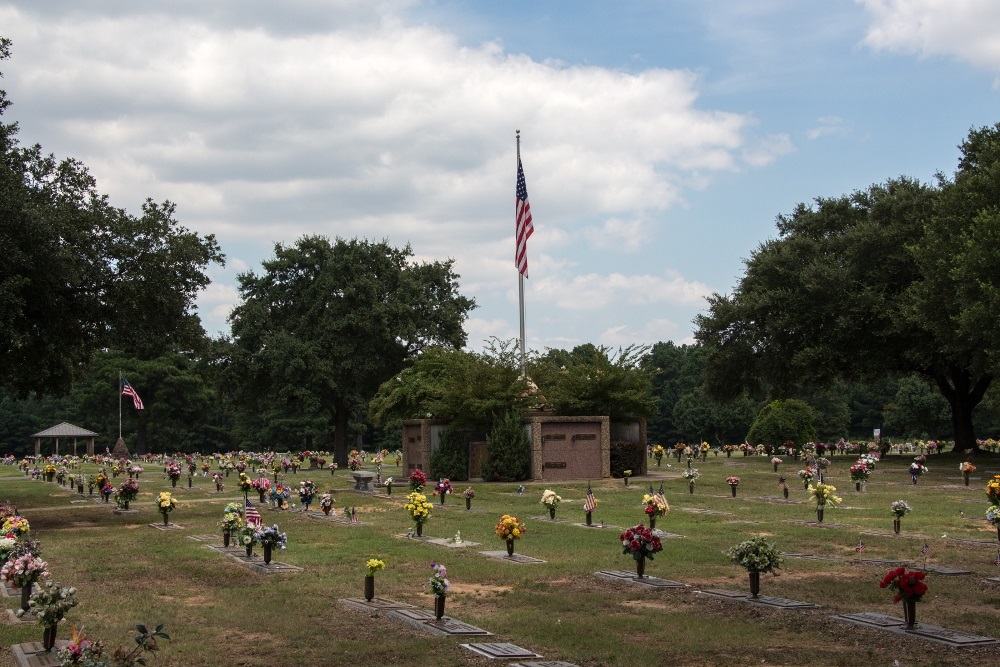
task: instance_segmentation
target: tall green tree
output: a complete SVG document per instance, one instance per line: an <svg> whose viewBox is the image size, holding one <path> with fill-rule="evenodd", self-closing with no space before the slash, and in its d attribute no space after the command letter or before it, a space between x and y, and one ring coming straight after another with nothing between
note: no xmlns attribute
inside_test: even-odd
<svg viewBox="0 0 1000 667"><path fill-rule="evenodd" d="M346 436L351 418L365 413L368 403L382 383L399 373L412 358L430 345L463 346L466 339L462 326L475 301L458 294L458 276L452 271L452 262L413 263L409 246L398 250L387 243L305 236L292 246L276 244L274 258L264 262L262 274L248 272L239 276L239 290L242 302L231 314L233 345L231 367L243 400L258 401L269 394L283 392L288 400L315 400L332 420L335 461L344 466L347 462Z"/></svg>
<svg viewBox="0 0 1000 667"><path fill-rule="evenodd" d="M701 405L702 401L709 400L702 391L695 398L692 394L703 385L707 353L701 345L677 345L669 341L656 343L640 361L641 367L652 375L652 395L658 400L659 413L648 420L647 431L650 441L668 445L684 440L690 441L702 434L713 433L722 426L721 436L729 430L721 425L710 426L706 421L711 421L711 414L716 412L717 405ZM755 408L737 437L741 440L756 413ZM683 417L676 413L678 402L688 396Z"/></svg>
<svg viewBox="0 0 1000 667"><path fill-rule="evenodd" d="M0 267L0 385L24 396L30 391L67 394L76 374L98 349L113 348L148 359L173 349L190 349L204 341L204 332L195 313L194 298L210 282L204 270L211 263L225 261L213 236L200 236L185 229L174 219L175 205L169 202L159 204L147 200L139 217L113 206L96 189L96 182L81 162L45 155L39 145L23 148L17 142L17 124L0 124L0 246L4 254ZM10 41L0 38L0 61L10 56ZM10 106L4 91L0 90L0 115Z"/></svg>
<svg viewBox="0 0 1000 667"><path fill-rule="evenodd" d="M992 269L1000 262L1000 130L999 125L974 131L961 146L962 157L953 179L940 174L936 185L926 185L902 177L851 195L799 205L790 216L778 216L779 238L763 243L747 261L746 272L730 296L712 295L708 313L698 316L696 338L708 348L707 386L715 396L725 396L766 383L773 397L789 397L801 386L841 378L853 380L917 373L931 381L949 402L957 447L976 448L972 415L993 380L1000 351L1000 335L990 323L990 315L1000 304L1000 280Z"/></svg>

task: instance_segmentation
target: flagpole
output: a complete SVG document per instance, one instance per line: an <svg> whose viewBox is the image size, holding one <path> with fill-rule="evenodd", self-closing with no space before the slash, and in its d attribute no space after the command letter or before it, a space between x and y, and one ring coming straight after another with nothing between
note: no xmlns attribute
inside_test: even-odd
<svg viewBox="0 0 1000 667"><path fill-rule="evenodd" d="M519 296L520 346L520 353L522 377L527 378L526 365L525 342L525 322L524 299L524 276L519 269L518 273L519 281ZM520 165L520 129L516 130L516 143L517 149L516 154L517 165Z"/></svg>
<svg viewBox="0 0 1000 667"><path fill-rule="evenodd" d="M118 389L119 409L119 441L122 436L122 409L121 405L122 387L122 374L119 369L119 385Z"/></svg>

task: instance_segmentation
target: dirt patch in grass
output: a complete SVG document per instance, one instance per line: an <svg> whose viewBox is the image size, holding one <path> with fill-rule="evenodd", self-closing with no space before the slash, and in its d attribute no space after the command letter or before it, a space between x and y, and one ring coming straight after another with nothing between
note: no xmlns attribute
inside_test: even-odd
<svg viewBox="0 0 1000 667"><path fill-rule="evenodd" d="M508 593L513 590L513 586L502 586L483 584L466 584L452 583L450 588L451 594L460 594L481 596L482 595L498 595Z"/></svg>

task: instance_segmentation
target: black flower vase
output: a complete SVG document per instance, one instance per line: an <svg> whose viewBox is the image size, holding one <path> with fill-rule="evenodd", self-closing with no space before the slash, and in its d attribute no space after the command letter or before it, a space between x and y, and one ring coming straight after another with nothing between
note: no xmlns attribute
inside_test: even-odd
<svg viewBox="0 0 1000 667"><path fill-rule="evenodd" d="M471 498L466 498L465 501L466 506L466 510L471 510Z"/></svg>
<svg viewBox="0 0 1000 667"><path fill-rule="evenodd" d="M916 624L915 618L916 600L904 598L902 601L903 607L904 619L907 629L912 629Z"/></svg>
<svg viewBox="0 0 1000 667"><path fill-rule="evenodd" d="M57 631L57 626L55 625L43 627L43 639L42 643L45 651L51 651L55 646Z"/></svg>
<svg viewBox="0 0 1000 667"><path fill-rule="evenodd" d="M650 528L651 530L655 529L656 522L656 518L655 514L650 514L649 517L649 522Z"/></svg>
<svg viewBox="0 0 1000 667"><path fill-rule="evenodd" d="M223 533L223 537L224 547L228 548L230 543L231 535L229 530L225 530Z"/></svg>
<svg viewBox="0 0 1000 667"><path fill-rule="evenodd" d="M422 536L422 523L417 523L416 528L417 528L416 532L418 537Z"/></svg>
<svg viewBox="0 0 1000 667"><path fill-rule="evenodd" d="M439 503L440 505L444 505L445 501L445 492L444 494L443 492L439 494L440 498L439 499Z"/></svg>
<svg viewBox="0 0 1000 667"><path fill-rule="evenodd" d="M374 598L375 580L374 575L366 575L364 585L364 596L366 601L370 601Z"/></svg>
<svg viewBox="0 0 1000 667"><path fill-rule="evenodd" d="M555 507L550 507L548 508L550 519L553 520L555 519L556 510Z"/></svg>
<svg viewBox="0 0 1000 667"><path fill-rule="evenodd" d="M783 489L783 493L784 499L788 499L789 495L789 491L787 487L784 487Z"/></svg>
<svg viewBox="0 0 1000 667"><path fill-rule="evenodd" d="M760 571L751 570L749 573L749 581L751 597L755 599L758 598L760 589Z"/></svg>
<svg viewBox="0 0 1000 667"><path fill-rule="evenodd" d="M435 618L440 621L444 615L445 609L445 596L441 595L435 595Z"/></svg>
<svg viewBox="0 0 1000 667"><path fill-rule="evenodd" d="M585 522L587 526L591 526L592 524L592 513L590 512L586 512L585 521ZM998 533L1000 533L1000 527L998 527Z"/></svg>
<svg viewBox="0 0 1000 667"><path fill-rule="evenodd" d="M511 537L506 540L506 545L508 557L512 557L514 553L514 541Z"/></svg>
<svg viewBox="0 0 1000 667"><path fill-rule="evenodd" d="M21 588L21 596L20 607L23 611L27 612L29 609L29 601L33 586L33 583L29 582Z"/></svg>
<svg viewBox="0 0 1000 667"><path fill-rule="evenodd" d="M733 497L735 498L737 494L737 486L735 485L731 485L732 498Z"/></svg>
<svg viewBox="0 0 1000 667"><path fill-rule="evenodd" d="M901 522L899 518L895 518L893 521L893 530L895 534L899 534L900 532Z"/></svg>
<svg viewBox="0 0 1000 667"><path fill-rule="evenodd" d="M252 544L248 545L247 545L245 549L247 558L251 558L252 557L253 545Z"/></svg>
<svg viewBox="0 0 1000 667"><path fill-rule="evenodd" d="M272 557L272 549L271 545L267 544L263 548L263 556L265 564L270 564Z"/></svg>
<svg viewBox="0 0 1000 667"><path fill-rule="evenodd" d="M824 508L821 506L817 508L817 521L819 522L823 522L824 512Z"/></svg>
<svg viewBox="0 0 1000 667"><path fill-rule="evenodd" d="M643 578L644 576L645 563L646 559L644 556L640 556L636 561L637 578Z"/></svg>

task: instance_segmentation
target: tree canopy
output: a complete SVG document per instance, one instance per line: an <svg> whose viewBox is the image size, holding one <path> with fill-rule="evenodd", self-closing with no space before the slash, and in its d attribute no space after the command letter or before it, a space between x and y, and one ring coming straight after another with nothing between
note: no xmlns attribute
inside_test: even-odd
<svg viewBox="0 0 1000 667"><path fill-rule="evenodd" d="M195 295L210 282L204 270L213 262L223 263L224 257L212 235L200 236L184 228L174 219L175 205L169 202L159 204L147 199L139 217L113 206L96 189L96 183L83 164L71 158L60 160L44 153L38 144L25 148L17 143L17 124L0 124L0 245L5 255L0 267L0 385L24 396L27 392L67 393L75 374L97 349L113 348L149 359L174 349L190 349L203 343L205 335L194 309ZM0 61L10 56L10 40L0 39ZM0 115L10 104L4 91L0 91Z"/></svg>
<svg viewBox="0 0 1000 667"><path fill-rule="evenodd" d="M306 236L291 247L276 243L274 258L264 262L261 275L250 272L239 275L239 292L243 302L231 314L233 343L230 369L241 399L255 404L266 395L282 394L288 403L315 401L333 422L335 458L340 465L347 465L346 434L350 418L366 413L367 404L381 384L402 370L409 360L431 345L462 347L466 338L462 326L475 301L460 295L451 262L413 263L411 248L393 249L388 243Z"/></svg>
<svg viewBox="0 0 1000 667"><path fill-rule="evenodd" d="M932 382L949 402L957 447L976 447L972 414L994 377L1000 338L990 319L1000 305L1000 280L992 269L1000 260L1000 133L999 125L972 131L961 147L962 157L953 179L940 175L933 186L902 177L849 195L798 205L791 215L778 216L778 238L763 243L746 262L746 272L730 295L713 294L706 314L698 315L696 337L709 351L705 382L713 397L733 397L745 389L766 390L775 398L791 397L798 388L836 379L875 379L889 375L918 373Z"/></svg>

